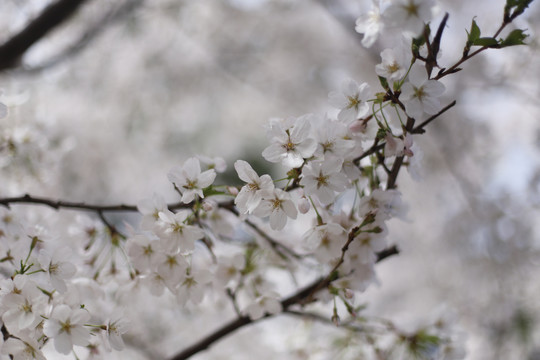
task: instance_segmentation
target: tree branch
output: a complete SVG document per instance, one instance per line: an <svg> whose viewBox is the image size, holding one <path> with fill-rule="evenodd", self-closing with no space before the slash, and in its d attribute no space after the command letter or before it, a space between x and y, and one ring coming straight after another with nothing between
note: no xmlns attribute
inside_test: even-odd
<svg viewBox="0 0 540 360"><path fill-rule="evenodd" d="M0 198L0 205L7 207L13 204L38 204L47 206L57 210L62 209L60 208L100 212L138 212L137 205L127 205L123 204L117 205L94 205L81 202L72 202L60 200L53 200L48 198L36 197L26 194L24 196L18 197ZM190 204L185 204L181 202L177 202L168 205L169 210L192 207Z"/></svg>
<svg viewBox="0 0 540 360"><path fill-rule="evenodd" d="M53 29L73 15L82 4L89 0L58 0L58 1L46 7L40 15L29 23L24 29L0 46L0 71L18 66L22 57L27 50Z"/></svg>
<svg viewBox="0 0 540 360"><path fill-rule="evenodd" d="M206 337L177 354L173 356L170 360L183 360L187 359L193 355L210 347L213 343L230 334L242 327L256 322L257 321L274 316L271 314L266 314L264 317L258 320L252 320L248 317L242 316L226 324ZM326 283L327 277L322 278L318 278L310 284L299 290L294 294L282 300L281 303L284 313L293 305L302 303L303 300L309 297L315 292L325 287L330 282ZM377 254L377 263L399 252L396 246L393 246Z"/></svg>

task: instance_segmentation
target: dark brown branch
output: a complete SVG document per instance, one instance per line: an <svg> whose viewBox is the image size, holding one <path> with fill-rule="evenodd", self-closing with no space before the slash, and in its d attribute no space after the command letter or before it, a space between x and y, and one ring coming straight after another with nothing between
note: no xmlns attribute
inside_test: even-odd
<svg viewBox="0 0 540 360"><path fill-rule="evenodd" d="M183 360L187 359L193 355L210 347L213 343L230 334L242 327L258 321L259 320L252 320L248 317L242 316L226 324L211 334L179 353L173 356L170 360ZM320 289L329 284L320 284L326 281L326 277L324 278L319 278L307 286L301 289L294 294L282 300L281 303L284 313L293 305L302 303L306 298L311 296L316 289ZM399 252L396 246L393 246L377 254L377 262L378 262ZM274 316L275 315L267 314L261 320L267 318Z"/></svg>
<svg viewBox="0 0 540 360"><path fill-rule="evenodd" d="M57 210L64 208L65 209L72 209L99 212L138 212L137 206L133 205L126 205L122 204L118 205L94 205L81 202L73 202L58 200L58 201L47 198L36 197L26 194L20 197L0 198L0 205L8 207L13 204L38 204L47 206ZM172 210L175 209L192 207L189 204L179 203L168 204L168 208Z"/></svg>
<svg viewBox="0 0 540 360"><path fill-rule="evenodd" d="M49 33L53 29L73 15L81 5L88 0L58 0L58 1L46 7L40 15L29 23L24 29L0 46L0 71L18 66L22 57L29 48Z"/></svg>
<svg viewBox="0 0 540 360"><path fill-rule="evenodd" d="M58 54L44 61L38 65L29 68L25 67L21 72L25 74L32 74L55 66L69 58L75 56L83 50L112 24L123 19L125 17L133 12L137 8L142 5L144 0L126 0L123 4L115 8L96 21L71 45L63 50Z"/></svg>

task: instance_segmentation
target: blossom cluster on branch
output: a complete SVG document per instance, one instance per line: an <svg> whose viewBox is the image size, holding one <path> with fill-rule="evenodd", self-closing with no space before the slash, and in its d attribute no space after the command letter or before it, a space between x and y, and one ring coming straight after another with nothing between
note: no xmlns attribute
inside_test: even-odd
<svg viewBox="0 0 540 360"><path fill-rule="evenodd" d="M389 321L376 320L361 327L356 322L363 308L355 301L369 286L378 283L375 264L398 251L389 238L387 222L394 218L406 219L407 204L403 204L397 182L401 168L405 166L414 179L421 179L422 151L414 140L424 132L424 127L451 108L455 102L443 107L440 99L446 89L440 79L459 71L462 63L483 50L522 44L525 36L522 30L514 30L505 38L497 39L502 30L524 11L532 0L507 0L502 24L493 37L480 37L480 30L473 19L461 59L447 68L438 64L442 35L449 15L444 17L436 30L431 23L435 0L394 0L381 3L374 1L371 11L357 19L356 30L364 35L362 43L370 47L382 32L393 28L401 33L399 44L382 51L380 64L374 69L380 80L380 89L374 91L368 83L350 79L339 90L329 93L329 103L336 109L337 116L311 114L270 120L266 128L268 143L262 152L264 159L281 167L286 176L281 179L257 173L248 161L234 161L234 168L243 185L218 184L227 164L222 158L192 157L169 172L168 179L179 195L178 203L169 203L158 193L136 205L100 206L65 202L27 196L0 199L0 237L2 244L0 251L0 311L2 322L1 354L16 359L45 359L41 349L51 343L59 353L69 354L82 347L88 356L106 356L105 350L121 350L124 346L122 335L129 330L129 323L113 305L147 289L154 297L173 296L179 306L197 306L210 292L230 300L238 319L172 358L182 359L203 350L222 337L244 325L285 312L296 315L330 321L351 331L363 333L378 358L392 357L392 346L384 345L386 335L416 356L432 359L463 358L463 347L448 327L435 325L407 335ZM81 216L71 246L60 245L46 227L19 217L8 208L16 203L41 204L51 207L93 212L99 220ZM279 285L268 274L274 271L295 274L300 269L312 271L312 283L286 298ZM31 139L4 132L0 145L0 158L14 160L26 148L45 152L46 147L30 147ZM142 216L139 226L120 230L108 221L107 214L114 211L138 211ZM311 303L332 304L332 313L320 315L303 311ZM7 107L0 103L0 117L8 116ZM14 162L0 161L0 167L5 170ZM384 335L380 344L376 336L382 331ZM297 236L299 227L304 235Z"/></svg>

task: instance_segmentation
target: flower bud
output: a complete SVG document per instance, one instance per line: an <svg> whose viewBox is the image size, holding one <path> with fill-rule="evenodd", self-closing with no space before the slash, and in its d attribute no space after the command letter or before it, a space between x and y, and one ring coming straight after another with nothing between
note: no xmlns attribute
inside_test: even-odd
<svg viewBox="0 0 540 360"><path fill-rule="evenodd" d="M227 189L230 194L234 196L238 195L239 191L238 192L238 188L232 186L228 186Z"/></svg>
<svg viewBox="0 0 540 360"><path fill-rule="evenodd" d="M202 203L202 207L204 211L209 212L215 209L217 205L215 201L206 199Z"/></svg>
<svg viewBox="0 0 540 360"><path fill-rule="evenodd" d="M299 201L298 204L298 209L301 214L306 214L310 209L310 205L309 201L306 197L302 197Z"/></svg>

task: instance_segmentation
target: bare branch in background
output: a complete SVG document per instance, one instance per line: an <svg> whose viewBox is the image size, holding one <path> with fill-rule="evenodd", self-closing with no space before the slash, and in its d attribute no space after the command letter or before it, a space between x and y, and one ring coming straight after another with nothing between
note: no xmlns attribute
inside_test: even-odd
<svg viewBox="0 0 540 360"><path fill-rule="evenodd" d="M41 14L27 25L24 29L0 46L0 71L19 66L22 58L26 51L33 45L40 40L56 27L65 21L75 13L87 0L60 0L45 8Z"/></svg>

